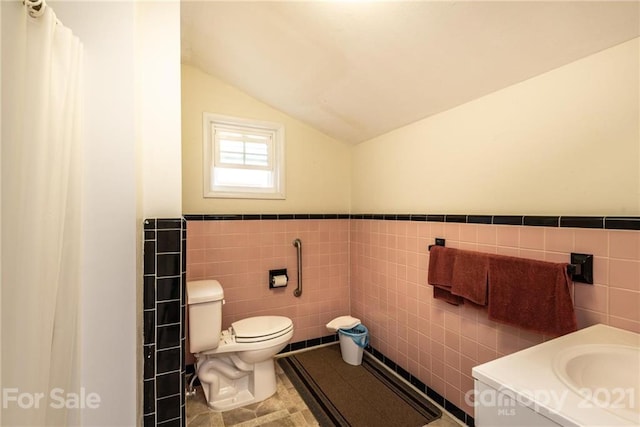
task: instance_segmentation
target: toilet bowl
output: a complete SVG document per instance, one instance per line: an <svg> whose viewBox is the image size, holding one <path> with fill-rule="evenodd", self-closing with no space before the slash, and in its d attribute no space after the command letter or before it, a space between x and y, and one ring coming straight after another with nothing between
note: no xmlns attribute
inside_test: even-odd
<svg viewBox="0 0 640 427"><path fill-rule="evenodd" d="M293 324L290 318L282 316L262 316L252 317L233 322L230 328L221 332L221 307L224 302L222 288L218 281L212 280L187 282L190 349L196 356L196 374L200 380L208 405L215 410L224 411L264 400L276 392L276 379L273 357L285 347L293 336Z"/></svg>
<svg viewBox="0 0 640 427"><path fill-rule="evenodd" d="M197 374L202 384L206 400L211 408L223 411L263 400L274 394L276 390L276 380L273 357L287 345L293 334L293 326L290 319L282 316L261 316L244 319L233 324L231 328L222 332L220 342L217 348L204 351L197 354ZM277 326L277 330L270 332L264 325ZM238 335L236 327L245 331L243 335ZM251 329L241 329L248 324L252 325Z"/></svg>

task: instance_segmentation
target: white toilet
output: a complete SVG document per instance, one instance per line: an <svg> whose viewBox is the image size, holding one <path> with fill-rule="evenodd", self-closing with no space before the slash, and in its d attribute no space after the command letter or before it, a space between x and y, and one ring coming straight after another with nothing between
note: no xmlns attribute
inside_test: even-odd
<svg viewBox="0 0 640 427"><path fill-rule="evenodd" d="M188 306L190 351L196 356L196 373L201 383L209 406L215 410L223 411L262 401L276 392L276 379L273 357L288 344L293 335L293 324L290 318L279 316L260 316L243 319L233 323L228 330L221 331L222 323L223 288L217 280L202 280L187 282L187 300Z"/></svg>

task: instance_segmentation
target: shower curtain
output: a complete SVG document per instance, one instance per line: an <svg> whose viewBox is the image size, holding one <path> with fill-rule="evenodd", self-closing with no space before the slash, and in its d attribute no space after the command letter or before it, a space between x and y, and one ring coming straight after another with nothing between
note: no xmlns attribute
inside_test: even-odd
<svg viewBox="0 0 640 427"><path fill-rule="evenodd" d="M79 372L79 303L81 263L81 160L80 117L82 45L72 32L58 21L52 9L44 5L41 16L31 16L28 7L18 1L2 3L2 194L2 298L1 302L2 372L3 398L0 425L79 425Z"/></svg>

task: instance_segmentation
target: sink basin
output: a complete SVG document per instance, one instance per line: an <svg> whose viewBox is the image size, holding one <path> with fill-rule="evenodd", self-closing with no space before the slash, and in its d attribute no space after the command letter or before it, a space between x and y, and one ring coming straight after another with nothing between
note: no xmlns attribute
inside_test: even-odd
<svg viewBox="0 0 640 427"><path fill-rule="evenodd" d="M640 348L636 347L610 344L589 344L571 346L557 353L553 362L553 369L558 378L574 392L579 394L583 399L580 404L584 407L596 407L604 409L628 421L640 424Z"/></svg>

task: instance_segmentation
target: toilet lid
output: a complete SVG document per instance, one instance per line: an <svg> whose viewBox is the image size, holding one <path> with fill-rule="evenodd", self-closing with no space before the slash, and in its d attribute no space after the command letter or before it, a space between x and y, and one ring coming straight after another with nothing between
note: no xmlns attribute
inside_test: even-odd
<svg viewBox="0 0 640 427"><path fill-rule="evenodd" d="M236 342L256 342L263 341L275 338L285 334L292 330L293 326L291 319L283 316L258 316L240 320L232 323L232 327L236 337Z"/></svg>

